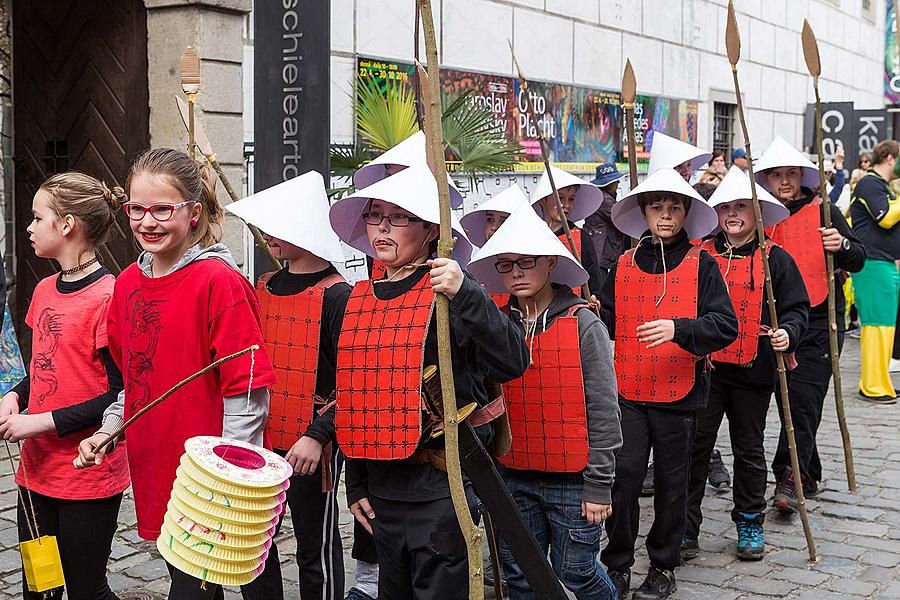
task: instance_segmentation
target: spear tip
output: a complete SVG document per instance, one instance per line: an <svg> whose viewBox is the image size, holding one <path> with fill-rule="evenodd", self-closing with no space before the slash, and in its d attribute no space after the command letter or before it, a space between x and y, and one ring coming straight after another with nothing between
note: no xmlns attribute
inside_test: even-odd
<svg viewBox="0 0 900 600"><path fill-rule="evenodd" d="M729 0L728 7L726 27L726 49L729 62L732 66L736 66L740 58L741 44L740 34L736 18L733 0Z"/></svg>
<svg viewBox="0 0 900 600"><path fill-rule="evenodd" d="M821 73L821 65L819 51L817 41L814 33L808 21L804 19L802 34L802 43L804 56L809 72L814 78L818 78Z"/></svg>
<svg viewBox="0 0 900 600"><path fill-rule="evenodd" d="M635 100L636 90L636 80L633 68L629 58L627 57L622 80L622 91L621 91L624 104L633 104Z"/></svg>
<svg viewBox="0 0 900 600"><path fill-rule="evenodd" d="M200 87L200 60L198 55L193 47L188 46L185 50L180 59L181 80L181 85L184 93L190 95L199 93Z"/></svg>

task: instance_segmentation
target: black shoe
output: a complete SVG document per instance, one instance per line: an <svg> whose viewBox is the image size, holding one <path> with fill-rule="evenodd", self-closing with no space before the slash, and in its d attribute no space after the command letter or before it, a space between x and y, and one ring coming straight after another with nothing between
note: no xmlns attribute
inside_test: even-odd
<svg viewBox="0 0 900 600"><path fill-rule="evenodd" d="M624 571L609 571L608 575L616 590L618 600L624 600L630 590L631 578L631 573L629 569Z"/></svg>
<svg viewBox="0 0 900 600"><path fill-rule="evenodd" d="M873 404L884 405L892 405L897 403L897 398L894 396L880 396L874 397L866 395L862 391L858 391L858 395L861 399L865 401Z"/></svg>
<svg viewBox="0 0 900 600"><path fill-rule="evenodd" d="M364 592L353 586L347 593L344 600L374 600L373 598Z"/></svg>
<svg viewBox="0 0 900 600"><path fill-rule="evenodd" d="M717 449L713 449L710 455L709 463L708 484L716 489L728 489L731 485L731 477L722 460L720 451Z"/></svg>
<svg viewBox="0 0 900 600"><path fill-rule="evenodd" d="M805 498L814 498L819 495L825 490L825 486L822 482L810 481L805 481L803 485L803 492Z"/></svg>
<svg viewBox="0 0 900 600"><path fill-rule="evenodd" d="M781 512L785 514L791 514L796 513L799 509L799 504L794 486L793 474L789 471L776 483L775 494L773 500L773 506Z"/></svg>
<svg viewBox="0 0 900 600"><path fill-rule="evenodd" d="M699 554L699 545L698 540L687 537L683 537L681 544L681 557L682 563L696 558Z"/></svg>
<svg viewBox="0 0 900 600"><path fill-rule="evenodd" d="M632 597L635 600L662 600L668 597L677 590L677 585L672 571L666 570L661 570L651 566L649 571L644 581L634 593Z"/></svg>
<svg viewBox="0 0 900 600"><path fill-rule="evenodd" d="M642 484L641 492L641 496L653 496L655 488L654 483L654 465L651 461L648 466L646 474L644 480Z"/></svg>

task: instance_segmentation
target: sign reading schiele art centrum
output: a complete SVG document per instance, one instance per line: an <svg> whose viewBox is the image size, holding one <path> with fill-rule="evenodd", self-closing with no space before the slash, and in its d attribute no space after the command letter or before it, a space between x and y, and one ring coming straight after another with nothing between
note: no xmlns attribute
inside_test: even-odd
<svg viewBox="0 0 900 600"><path fill-rule="evenodd" d="M523 159L516 170L535 171L543 169L536 134L539 130L548 142L552 161L569 170L589 172L601 162L626 160L623 147L621 98L619 92L558 83L530 81L528 92L523 92L517 78L442 68L441 73L441 88L445 103L472 89L471 102L484 107L493 113L495 124L502 129L510 140L519 142L523 148ZM639 160L647 160L653 132L660 131L695 144L698 106L696 101L638 95L635 119L638 131L637 148ZM360 56L357 62L357 77L394 80L412 86L414 69L412 64ZM534 103L536 122L527 113L526 102Z"/></svg>

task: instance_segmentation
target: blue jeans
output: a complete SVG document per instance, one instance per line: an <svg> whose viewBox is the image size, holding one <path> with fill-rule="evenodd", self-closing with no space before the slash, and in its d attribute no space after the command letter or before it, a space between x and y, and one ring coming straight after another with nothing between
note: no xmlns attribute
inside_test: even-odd
<svg viewBox="0 0 900 600"><path fill-rule="evenodd" d="M549 474L545 477L521 477L512 470L500 467L507 486L523 515L525 521L537 540L538 545L545 553L549 551L551 564L560 582L580 600L616 600L615 589L604 568L597 560L600 547L601 525L589 525L581 513L583 482L566 479ZM522 572L501 536L499 540L499 553L511 600L526 600L535 598Z"/></svg>

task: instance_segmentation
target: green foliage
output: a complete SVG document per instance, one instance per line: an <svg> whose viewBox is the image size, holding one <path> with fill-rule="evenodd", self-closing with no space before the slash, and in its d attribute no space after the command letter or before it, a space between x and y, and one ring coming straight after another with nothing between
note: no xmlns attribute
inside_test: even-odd
<svg viewBox="0 0 900 600"><path fill-rule="evenodd" d="M385 81L383 87L373 78L357 78L356 124L365 142L370 148L384 152L415 133L417 129L415 106L415 98L412 90L393 80Z"/></svg>

